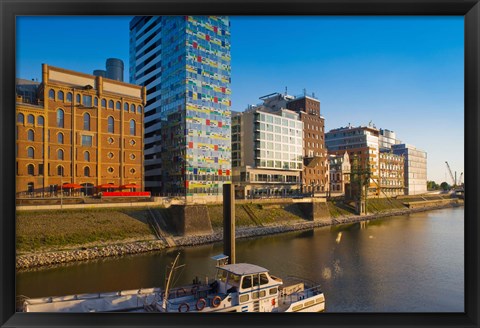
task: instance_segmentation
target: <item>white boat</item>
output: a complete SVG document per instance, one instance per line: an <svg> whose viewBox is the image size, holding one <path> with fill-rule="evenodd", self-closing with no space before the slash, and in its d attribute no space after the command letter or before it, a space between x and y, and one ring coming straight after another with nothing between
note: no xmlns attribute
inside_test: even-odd
<svg viewBox="0 0 480 328"><path fill-rule="evenodd" d="M308 286L303 282L285 286L283 280L270 274L268 270L262 267L247 263L227 264L228 257L221 255L215 257L217 271L215 279L211 282L201 282L196 279L192 285L174 288L170 288L170 283L176 268L177 256L167 277L165 289L153 288L144 290L122 291L113 293L87 294L24 300L23 311L28 312L108 312L117 311L140 312L195 312L199 313L214 312L323 312L325 308L325 297L318 286Z"/></svg>

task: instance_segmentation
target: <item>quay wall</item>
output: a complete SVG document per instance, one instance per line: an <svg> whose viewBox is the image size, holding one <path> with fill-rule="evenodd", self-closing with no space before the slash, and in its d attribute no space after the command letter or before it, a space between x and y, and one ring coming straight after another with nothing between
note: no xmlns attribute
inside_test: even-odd
<svg viewBox="0 0 480 328"><path fill-rule="evenodd" d="M277 223L261 226L242 226L236 228L236 238L252 238L267 235L304 230L326 226L364 221L382 217L393 216L463 205L463 200L451 199L447 201L422 202L421 206L412 202L414 206L396 209L361 216L353 215L334 217L329 215L328 204L323 202L295 205L303 208L302 212L306 214L303 220L299 220L285 224ZM161 250L169 247L164 241L159 240L138 242L120 243L113 245L100 246L60 251L37 252L16 256L16 270L25 270L80 261L97 259L107 257L129 255ZM176 247L194 246L223 241L223 229L212 229L208 206L196 206L196 208L187 209L187 224L184 223L184 235L174 236ZM185 207L178 206L171 209L173 213L180 211L180 215L185 214ZM193 234L193 229L197 229L200 225L203 229L201 233ZM195 217L201 214L202 218L197 220L193 219L188 222L188 216ZM271 205L276 208L276 204L266 205L267 211ZM176 227L181 231L182 227Z"/></svg>

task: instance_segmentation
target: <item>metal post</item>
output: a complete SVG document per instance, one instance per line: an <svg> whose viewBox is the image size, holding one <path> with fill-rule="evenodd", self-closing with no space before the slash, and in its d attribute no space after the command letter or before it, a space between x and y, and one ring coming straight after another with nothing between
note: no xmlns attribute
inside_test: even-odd
<svg viewBox="0 0 480 328"><path fill-rule="evenodd" d="M223 227L224 249L224 254L229 257L229 263L233 265L236 261L235 252L235 209L234 188L234 184L223 184Z"/></svg>
<svg viewBox="0 0 480 328"><path fill-rule="evenodd" d="M63 179L61 179L61 193L60 197L61 203L61 209L63 209Z"/></svg>

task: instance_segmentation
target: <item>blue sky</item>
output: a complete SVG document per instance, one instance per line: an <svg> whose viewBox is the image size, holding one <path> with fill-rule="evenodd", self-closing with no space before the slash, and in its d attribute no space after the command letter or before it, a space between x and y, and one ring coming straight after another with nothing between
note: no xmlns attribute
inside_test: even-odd
<svg viewBox="0 0 480 328"><path fill-rule="evenodd" d="M260 103L259 97L274 92L284 92L287 86L289 94L315 93L321 102L321 113L325 118L327 130L348 125L366 125L371 120L377 127L395 131L399 139L426 151L428 155L428 180L451 182L444 161L448 161L453 171L462 172L464 156L464 25L463 16L435 17L326 17L239 17L231 17L232 109L242 111L250 104ZM17 77L41 80L41 63L92 74L94 69L104 69L106 57L121 58L125 64L125 80L128 81L129 45L129 17L21 17L17 19Z"/></svg>

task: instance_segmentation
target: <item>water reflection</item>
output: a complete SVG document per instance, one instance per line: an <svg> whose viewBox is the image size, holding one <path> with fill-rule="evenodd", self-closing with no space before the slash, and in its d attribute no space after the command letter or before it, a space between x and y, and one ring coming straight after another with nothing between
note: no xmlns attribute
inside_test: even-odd
<svg viewBox="0 0 480 328"><path fill-rule="evenodd" d="M281 277L301 277L321 284L327 298L327 311L332 312L436 312L462 312L464 308L464 289L463 208L454 208L330 227L237 241L237 262L250 262L266 267L274 274ZM108 291L156 286L163 286L165 277L165 267L172 262L179 249L153 253L94 261L36 271L19 273L17 277L17 293L34 297L90 292ZM188 284L196 277L203 279L214 274L214 261L209 258L223 252L222 244L216 244L181 249L180 261L187 265L177 284Z"/></svg>

